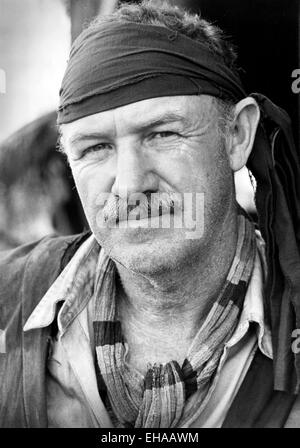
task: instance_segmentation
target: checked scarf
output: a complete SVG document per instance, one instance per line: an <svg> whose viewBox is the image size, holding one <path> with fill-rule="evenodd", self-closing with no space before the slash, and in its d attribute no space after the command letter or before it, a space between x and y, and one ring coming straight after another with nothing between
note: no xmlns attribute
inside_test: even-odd
<svg viewBox="0 0 300 448"><path fill-rule="evenodd" d="M185 426L196 415L200 415L208 400L224 348L237 326L254 264L256 245L254 225L241 209L238 216L238 234L236 252L225 282L206 319L199 329L189 349L182 367L174 359L164 365L159 364L149 365L145 377L125 361L129 347L124 340L120 321L116 319L115 278L115 264L101 250L98 263L98 276L95 288L96 298L102 298L95 301L94 333L96 352L96 370L99 389L104 385L111 410L119 427L172 428Z"/></svg>

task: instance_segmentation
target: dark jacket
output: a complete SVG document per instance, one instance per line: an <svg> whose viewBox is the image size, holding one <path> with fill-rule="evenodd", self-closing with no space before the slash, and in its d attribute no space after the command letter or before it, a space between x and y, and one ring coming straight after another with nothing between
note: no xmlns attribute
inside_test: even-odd
<svg viewBox="0 0 300 448"><path fill-rule="evenodd" d="M35 307L74 254L77 249L89 234L85 233L77 236L65 237L48 237L37 243L26 245L9 252L3 252L0 258L0 324L2 344L0 344L0 427L47 427L46 381L45 377L51 327L23 332L23 327ZM273 362L258 351L223 424L224 427L283 427L295 400L295 395L273 391Z"/></svg>

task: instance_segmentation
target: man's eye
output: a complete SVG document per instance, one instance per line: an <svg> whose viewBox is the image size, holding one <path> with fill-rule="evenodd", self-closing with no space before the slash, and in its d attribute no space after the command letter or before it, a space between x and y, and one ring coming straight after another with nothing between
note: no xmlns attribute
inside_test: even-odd
<svg viewBox="0 0 300 448"><path fill-rule="evenodd" d="M152 138L168 138L173 137L179 135L172 131L162 131L160 132L156 132L152 134Z"/></svg>
<svg viewBox="0 0 300 448"><path fill-rule="evenodd" d="M108 143L101 143L94 145L83 150L82 153L82 157L89 153L93 153L100 152L108 151L112 149L112 145Z"/></svg>

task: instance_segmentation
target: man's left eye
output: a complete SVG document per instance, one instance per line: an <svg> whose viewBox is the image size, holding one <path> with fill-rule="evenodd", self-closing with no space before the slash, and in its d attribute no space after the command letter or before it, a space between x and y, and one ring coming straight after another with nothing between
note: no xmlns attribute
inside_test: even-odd
<svg viewBox="0 0 300 448"><path fill-rule="evenodd" d="M156 132L152 134L152 138L168 138L178 136L178 134L172 131L163 131L159 132Z"/></svg>

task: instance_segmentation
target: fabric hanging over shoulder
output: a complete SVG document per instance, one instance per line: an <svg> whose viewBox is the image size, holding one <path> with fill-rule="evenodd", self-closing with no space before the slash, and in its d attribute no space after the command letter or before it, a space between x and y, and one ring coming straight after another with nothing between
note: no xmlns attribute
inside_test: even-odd
<svg viewBox="0 0 300 448"><path fill-rule="evenodd" d="M300 353L293 353L292 346L293 340L293 331L300 328L300 169L299 158L294 141L290 119L287 113L261 94L252 94L260 106L262 116L251 155L247 165L253 174L257 182L256 196L255 200L258 214L259 226L266 243L268 271L267 282L265 288L265 297L266 315L269 316L272 330L274 357L274 378L275 390L287 391L297 393L300 389Z"/></svg>

